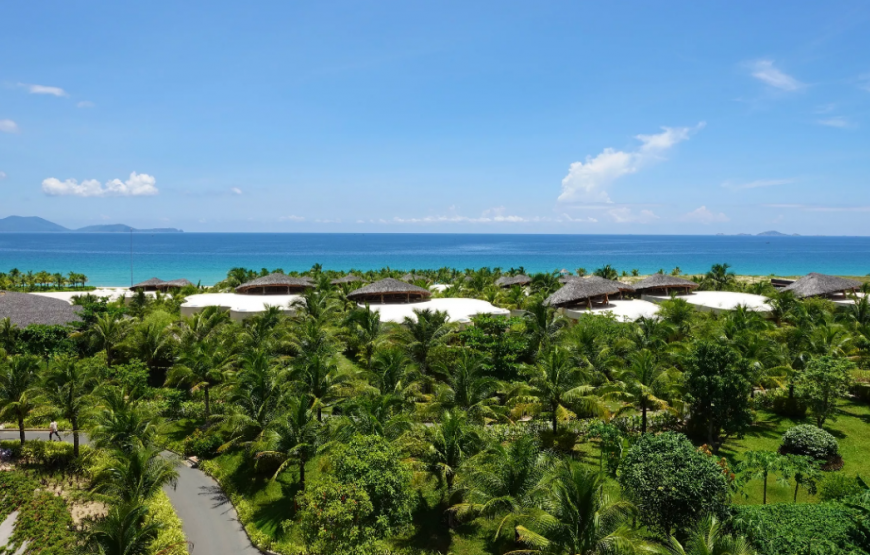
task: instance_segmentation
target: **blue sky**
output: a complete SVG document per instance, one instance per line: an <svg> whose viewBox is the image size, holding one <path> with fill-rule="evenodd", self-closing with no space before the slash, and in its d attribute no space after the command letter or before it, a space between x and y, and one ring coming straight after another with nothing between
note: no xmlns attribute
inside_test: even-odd
<svg viewBox="0 0 870 555"><path fill-rule="evenodd" d="M123 222L140 227L174 226L190 231L581 233L707 234L779 230L790 233L870 235L870 5L866 2L415 2L382 0L377 2L66 2L6 2L0 7L0 215L38 215L68 226Z"/></svg>

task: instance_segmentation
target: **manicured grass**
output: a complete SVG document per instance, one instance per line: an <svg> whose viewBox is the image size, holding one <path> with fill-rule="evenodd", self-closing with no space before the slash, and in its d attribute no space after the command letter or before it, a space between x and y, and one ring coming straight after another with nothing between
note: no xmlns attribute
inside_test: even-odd
<svg viewBox="0 0 870 555"><path fill-rule="evenodd" d="M844 468L840 471L850 476L870 477L870 414L870 406L848 400L841 403L837 422L826 422L824 429L836 437L839 443L840 451L845 463ZM743 439L729 440L722 449L720 454L728 459L732 469L742 460L742 453L749 451L773 451L778 450L783 433L793 426L800 424L815 424L811 419L794 420L759 410L756 418L756 422ZM786 486L777 483L776 477L768 477L768 503L792 502L794 485ZM759 480L747 484L744 490L748 497L741 494L735 495L734 502L744 504L760 504L762 500L762 484ZM802 488L798 496L798 502L819 502L818 496L810 497Z"/></svg>

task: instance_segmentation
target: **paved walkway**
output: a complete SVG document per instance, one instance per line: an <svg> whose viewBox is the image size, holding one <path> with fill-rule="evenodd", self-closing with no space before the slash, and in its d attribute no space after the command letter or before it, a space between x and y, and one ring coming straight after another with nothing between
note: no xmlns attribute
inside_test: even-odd
<svg viewBox="0 0 870 555"><path fill-rule="evenodd" d="M201 471L180 464L178 468L179 477L176 489L166 488L167 493L182 523L184 532L190 544L190 555L249 555L261 553L250 542L239 521L235 510L216 482ZM48 440L48 432L26 432L26 440L35 439ZM13 431L0 431L0 440L19 439L18 430ZM72 435L60 432L65 441L72 442ZM80 439L83 445L87 443L87 439L83 434Z"/></svg>

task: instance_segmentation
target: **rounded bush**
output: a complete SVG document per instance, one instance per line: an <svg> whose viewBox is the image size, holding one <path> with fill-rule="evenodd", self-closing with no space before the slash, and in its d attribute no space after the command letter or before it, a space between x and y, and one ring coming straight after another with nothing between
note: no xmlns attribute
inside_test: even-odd
<svg viewBox="0 0 870 555"><path fill-rule="evenodd" d="M782 453L807 456L820 460L828 460L838 455L838 444L836 439L829 433L820 428L810 425L799 425L790 429L783 435L781 449Z"/></svg>

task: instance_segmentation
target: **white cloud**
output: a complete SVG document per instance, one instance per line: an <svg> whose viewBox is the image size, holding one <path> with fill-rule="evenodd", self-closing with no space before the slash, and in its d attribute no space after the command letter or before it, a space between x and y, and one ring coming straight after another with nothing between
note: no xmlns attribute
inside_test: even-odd
<svg viewBox="0 0 870 555"><path fill-rule="evenodd" d="M287 221L298 222L305 221L305 217L298 216L294 215L288 215L290 216L285 216L279 217L279 221Z"/></svg>
<svg viewBox="0 0 870 555"><path fill-rule="evenodd" d="M722 183L722 187L734 190L740 190L769 187L790 184L795 181L792 179L764 179L760 180L757 180L741 183L726 182Z"/></svg>
<svg viewBox="0 0 870 555"><path fill-rule="evenodd" d="M33 94L50 95L58 97L65 97L69 95L65 90L59 87L39 85L37 84L30 84L18 83L19 86L27 89L29 93Z"/></svg>
<svg viewBox="0 0 870 555"><path fill-rule="evenodd" d="M794 91L804 87L805 85L793 77L776 68L773 60L767 59L760 59L749 64L751 75L771 87L785 91Z"/></svg>
<svg viewBox="0 0 870 555"><path fill-rule="evenodd" d="M94 103L90 101L80 101L75 105L79 108L91 108L95 107L95 103Z"/></svg>
<svg viewBox="0 0 870 555"><path fill-rule="evenodd" d="M42 183L42 189L44 193L50 196L106 197L121 196L149 196L158 194L158 190L155 186L156 180L153 176L132 172L127 180L123 182L119 179L110 180L103 185L96 179L86 180L79 184L76 179L69 179L62 181L53 177L45 179Z"/></svg>
<svg viewBox="0 0 870 555"><path fill-rule="evenodd" d="M818 124L825 126L837 128L847 128L852 126L852 124L847 118L840 116L836 116L834 117L818 120L817 121Z"/></svg>
<svg viewBox="0 0 870 555"><path fill-rule="evenodd" d="M585 218L583 217L578 218L572 217L564 212L561 216L561 218L568 222L589 223L597 223L598 221L596 218L590 217Z"/></svg>
<svg viewBox="0 0 870 555"><path fill-rule="evenodd" d="M0 119L0 132L11 133L18 133L20 130L19 126L14 121L7 119Z"/></svg>
<svg viewBox="0 0 870 555"><path fill-rule="evenodd" d="M331 223L341 223L341 219L316 219L315 222L316 223L330 224Z"/></svg>
<svg viewBox="0 0 870 555"><path fill-rule="evenodd" d="M0 171L0 181L4 180L7 176L6 172Z"/></svg>
<svg viewBox="0 0 870 555"><path fill-rule="evenodd" d="M231 188L231 192L237 195L242 195L243 193L241 189L236 187L232 187L234 188Z"/></svg>
<svg viewBox="0 0 870 555"><path fill-rule="evenodd" d="M631 208L625 207L611 209L607 212L614 222L619 223L639 223L644 224L653 222L660 219L654 212L648 209L643 209L638 212L634 212Z"/></svg>
<svg viewBox="0 0 870 555"><path fill-rule="evenodd" d="M687 140L692 133L702 128L706 125L702 122L693 128L686 127L676 128L663 127L663 132L655 135L638 135L634 137L643 143L636 151L631 152L619 151L612 148L606 148L595 157L587 156L585 162L575 162L570 165L568 174L562 181L562 192L558 198L559 202L611 203L607 189L613 182L625 175L637 172L644 164L662 159L665 152L678 143Z"/></svg>
<svg viewBox="0 0 870 555"><path fill-rule="evenodd" d="M702 206L680 217L682 221L705 224L706 225L714 223L721 223L731 221L724 213L715 213L711 211L705 206Z"/></svg>

